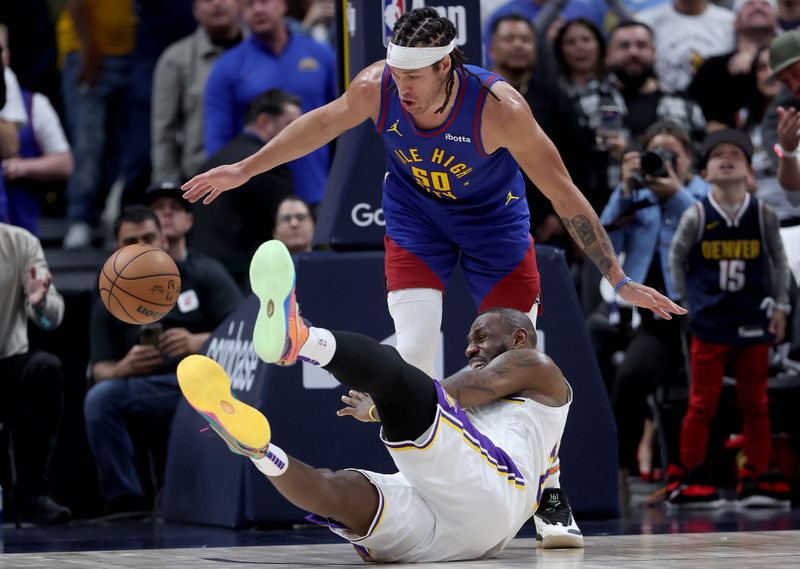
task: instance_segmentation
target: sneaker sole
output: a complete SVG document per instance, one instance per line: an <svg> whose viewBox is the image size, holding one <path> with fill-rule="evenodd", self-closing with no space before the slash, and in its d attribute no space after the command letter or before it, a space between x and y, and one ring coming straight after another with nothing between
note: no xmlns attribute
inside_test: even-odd
<svg viewBox="0 0 800 569"><path fill-rule="evenodd" d="M721 498L716 500L710 501L687 502L679 503L673 503L668 501L666 502L668 510L712 510L719 509L727 505L726 499Z"/></svg>
<svg viewBox="0 0 800 569"><path fill-rule="evenodd" d="M205 356L197 355L189 355L178 364L177 373L179 385L184 396L190 405L208 420L221 428L242 445L251 449L264 449L269 445L271 433L269 423L262 413L250 406L237 400L231 392L229 379L223 368L215 361Z"/></svg>
<svg viewBox="0 0 800 569"><path fill-rule="evenodd" d="M253 347L259 358L267 363L274 363L281 359L285 346L286 334L291 303L291 294L295 287L294 263L290 254L281 241L272 240L262 244L252 258L249 271L251 287L254 293L259 299L260 305L253 334Z"/></svg>
<svg viewBox="0 0 800 569"><path fill-rule="evenodd" d="M783 500L767 496L751 496L746 498L738 500L736 503L737 509L755 509L759 508L766 509L783 509L791 507L791 500Z"/></svg>
<svg viewBox="0 0 800 569"><path fill-rule="evenodd" d="M534 523L536 531L535 538L540 548L549 549L584 548L584 539L581 533L570 533L570 530L579 532L577 525L573 523L570 527L566 527L559 525L554 528L553 525L540 520L538 516L534 514Z"/></svg>
<svg viewBox="0 0 800 569"><path fill-rule="evenodd" d="M569 549L584 548L584 541L582 536L570 535L555 535L551 536L543 537L539 543L539 547L545 549Z"/></svg>

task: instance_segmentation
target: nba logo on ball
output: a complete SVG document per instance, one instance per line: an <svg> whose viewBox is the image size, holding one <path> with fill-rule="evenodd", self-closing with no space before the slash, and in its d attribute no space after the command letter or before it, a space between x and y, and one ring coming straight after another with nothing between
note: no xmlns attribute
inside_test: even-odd
<svg viewBox="0 0 800 569"><path fill-rule="evenodd" d="M410 0L383 0L383 31L384 29L383 38L384 46L388 46L389 42L391 38L394 25L398 19L402 16L405 11L406 5Z"/></svg>

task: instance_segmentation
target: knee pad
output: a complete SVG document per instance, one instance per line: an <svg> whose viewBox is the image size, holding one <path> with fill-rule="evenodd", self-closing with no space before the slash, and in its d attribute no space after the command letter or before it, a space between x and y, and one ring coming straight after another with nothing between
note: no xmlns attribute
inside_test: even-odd
<svg viewBox="0 0 800 569"><path fill-rule="evenodd" d="M418 288L420 289L404 289L390 292L387 299L390 314L394 320L397 340L396 348L405 361L420 369L432 377L434 376L434 365L442 319L442 294L439 290Z"/></svg>

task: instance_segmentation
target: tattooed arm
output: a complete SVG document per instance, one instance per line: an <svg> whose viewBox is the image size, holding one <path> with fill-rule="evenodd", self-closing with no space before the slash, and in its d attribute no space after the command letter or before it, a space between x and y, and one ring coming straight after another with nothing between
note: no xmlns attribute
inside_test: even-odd
<svg viewBox="0 0 800 569"><path fill-rule="evenodd" d="M559 406L567 403L569 399L569 390L567 383L558 367L542 351L526 348L509 350L493 359L484 368L476 369L462 370L442 381L442 385L448 394L465 407L473 407L487 404L508 396L524 396L550 406Z"/></svg>
<svg viewBox="0 0 800 569"><path fill-rule="evenodd" d="M571 236L598 268L603 275L613 286L620 282L625 276L608 237L593 209L580 191L573 183L553 143L541 129L533 117L527 102L508 83L498 82L492 87L500 101L488 97L484 111L481 131L484 147L489 154L502 147L507 148L534 184L549 198ZM684 314L686 311L653 289L631 282L619 290L620 297L634 305L650 309L660 316L670 318L669 313Z"/></svg>

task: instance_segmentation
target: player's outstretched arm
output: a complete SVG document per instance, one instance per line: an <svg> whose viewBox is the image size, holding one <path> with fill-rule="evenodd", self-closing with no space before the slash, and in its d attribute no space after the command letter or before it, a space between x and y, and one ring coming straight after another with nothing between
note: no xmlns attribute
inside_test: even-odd
<svg viewBox="0 0 800 569"><path fill-rule="evenodd" d="M218 167L196 176L183 185L184 197L193 203L203 198L203 203L208 204L224 192L239 187L253 176L295 159L306 155L330 142L344 132L371 118L376 119L380 106L380 93L381 73L384 67L383 62L378 62L360 72L343 95L330 103L305 114L290 124L256 153L237 163Z"/></svg>
<svg viewBox="0 0 800 569"><path fill-rule="evenodd" d="M509 350L494 358L482 368L462 370L448 377L441 382L446 392L464 407L474 407L487 404L509 396L519 395L531 398L549 406L559 406L567 403L569 399L569 390L566 382L558 367L543 353L537 349L524 348Z"/></svg>
<svg viewBox="0 0 800 569"><path fill-rule="evenodd" d="M610 283L615 286L626 277L607 234L589 203L572 181L553 143L541 129L535 120L527 103L521 95L507 83L498 82L492 88L498 95L499 101L491 97L487 98L482 130L484 145L489 153L503 146L508 149L531 180L549 198L569 233ZM663 318L669 319L671 314L685 314L685 310L653 289L634 282L628 282L617 291L623 299L637 306L649 309Z"/></svg>

